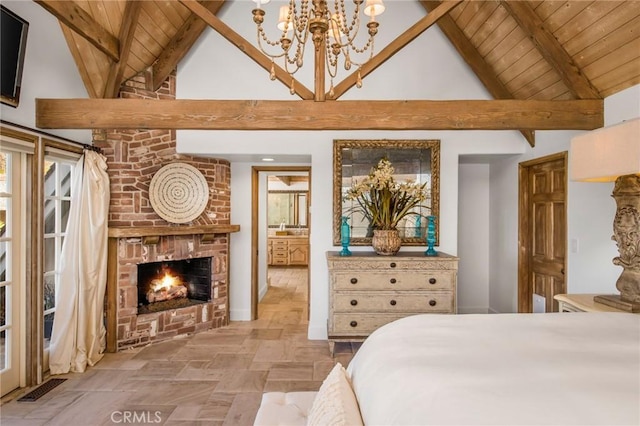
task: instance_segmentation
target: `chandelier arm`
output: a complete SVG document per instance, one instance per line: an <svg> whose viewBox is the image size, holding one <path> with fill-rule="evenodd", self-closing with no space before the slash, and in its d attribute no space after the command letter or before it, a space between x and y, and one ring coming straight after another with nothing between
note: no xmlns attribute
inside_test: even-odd
<svg viewBox="0 0 640 426"><path fill-rule="evenodd" d="M372 44L374 37L370 34L367 41L363 47L359 47L354 44L355 41L359 32L360 27L359 4L356 4L351 24L348 28L343 18L346 17L346 12L343 1L341 1L342 9L341 14L339 19L332 21L336 22L339 27L339 31L345 36L346 40L345 42L337 41L341 49L350 49L359 54L364 53L371 48L371 57L373 54ZM337 14L339 12L337 2L334 3L334 8Z"/></svg>
<svg viewBox="0 0 640 426"><path fill-rule="evenodd" d="M260 38L259 37L257 41L259 49L262 53L271 59L276 59L285 56L286 52L282 51L284 52L277 54L272 54L267 51L264 47Z"/></svg>

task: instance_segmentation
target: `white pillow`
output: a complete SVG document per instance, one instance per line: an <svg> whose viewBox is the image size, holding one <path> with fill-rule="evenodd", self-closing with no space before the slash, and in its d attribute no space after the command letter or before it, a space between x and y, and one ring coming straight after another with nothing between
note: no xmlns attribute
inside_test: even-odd
<svg viewBox="0 0 640 426"><path fill-rule="evenodd" d="M343 366L339 363L337 363L323 382L315 398L308 416L307 423L308 426L358 426L363 424L357 401L346 372Z"/></svg>

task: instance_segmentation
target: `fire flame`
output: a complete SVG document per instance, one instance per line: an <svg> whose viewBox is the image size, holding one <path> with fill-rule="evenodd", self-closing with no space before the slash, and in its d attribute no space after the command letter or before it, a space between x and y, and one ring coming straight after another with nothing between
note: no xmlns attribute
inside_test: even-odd
<svg viewBox="0 0 640 426"><path fill-rule="evenodd" d="M151 286L152 291L169 290L171 287L180 285L178 278L169 274L170 273L165 273L164 277L158 280L154 280L154 282Z"/></svg>

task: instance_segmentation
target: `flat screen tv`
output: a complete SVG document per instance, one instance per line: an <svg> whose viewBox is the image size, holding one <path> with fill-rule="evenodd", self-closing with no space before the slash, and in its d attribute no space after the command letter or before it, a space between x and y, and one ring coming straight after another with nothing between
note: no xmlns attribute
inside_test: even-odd
<svg viewBox="0 0 640 426"><path fill-rule="evenodd" d="M1 12L0 29L0 58L1 102L14 107L18 106L20 94L22 75L26 46L28 28L29 23L5 7L0 5Z"/></svg>

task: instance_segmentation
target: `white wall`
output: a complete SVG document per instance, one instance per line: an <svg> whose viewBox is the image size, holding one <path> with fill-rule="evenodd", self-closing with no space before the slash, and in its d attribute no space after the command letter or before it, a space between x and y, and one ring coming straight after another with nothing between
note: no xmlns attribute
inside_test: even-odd
<svg viewBox="0 0 640 426"><path fill-rule="evenodd" d="M461 163L459 167L458 220L458 254L459 258L458 283L458 313L487 313L489 305L489 260L490 256L489 243L489 186L490 168L489 164L475 164Z"/></svg>
<svg viewBox="0 0 640 426"><path fill-rule="evenodd" d="M27 43L22 81L22 88L19 104L17 108L1 104L0 113L2 120L30 128L35 129L35 98L87 98L87 94L57 20L40 6L34 2L28 1L8 1L2 0L2 4L28 22ZM91 143L91 130L66 130L52 129L45 132L83 143Z"/></svg>
<svg viewBox="0 0 640 426"><path fill-rule="evenodd" d="M514 131L374 131L292 131L286 132L250 131L178 131L178 151L229 158L232 162L232 223L241 225L241 232L232 235L230 299L232 320L245 320L250 318L250 270L246 267L250 250L250 168L258 162L247 159L266 155L279 158L308 156L312 167L311 198L310 262L310 316L309 337L325 339L328 308L328 277L325 254L327 250L338 250L332 243L332 145L334 139L441 139L441 181L440 244L438 250L453 254L458 254L458 159L461 154L511 154L524 152L526 143L520 134ZM437 28L433 28L365 79L363 89L352 89L345 98L358 99L490 99L484 89ZM236 52L235 48L213 31L207 31L178 68L177 98L244 99L278 99L295 100L279 82L269 82L267 72ZM397 2L383 14L380 35L382 40L398 34L412 24L406 17L414 16L416 21L425 13L419 4L411 2ZM255 36L246 2L231 3L223 18L244 22L234 29L252 40ZM487 303L470 294L467 299L473 308L489 309ZM352 250L370 250L370 247L356 247ZM422 246L402 250L425 250ZM206 52L220 52L215 57ZM298 78L305 82L304 74ZM385 43L378 43L379 50Z"/></svg>
<svg viewBox="0 0 640 426"><path fill-rule="evenodd" d="M622 269L613 265L611 261L617 254L616 244L611 240L615 203L611 196L614 183L589 183L569 181L567 216L568 227L567 256L567 291L571 293L616 293L615 283ZM569 150L571 137L583 133L578 131L537 131L535 148L528 147L523 155L491 162L490 183L490 227L491 231L490 292L490 309L499 312L517 312L517 244L518 225L517 221L518 199L518 163L550 154ZM640 116L640 84L610 97L605 100L605 125L611 125L626 119ZM577 241L577 252L571 251L572 241Z"/></svg>

